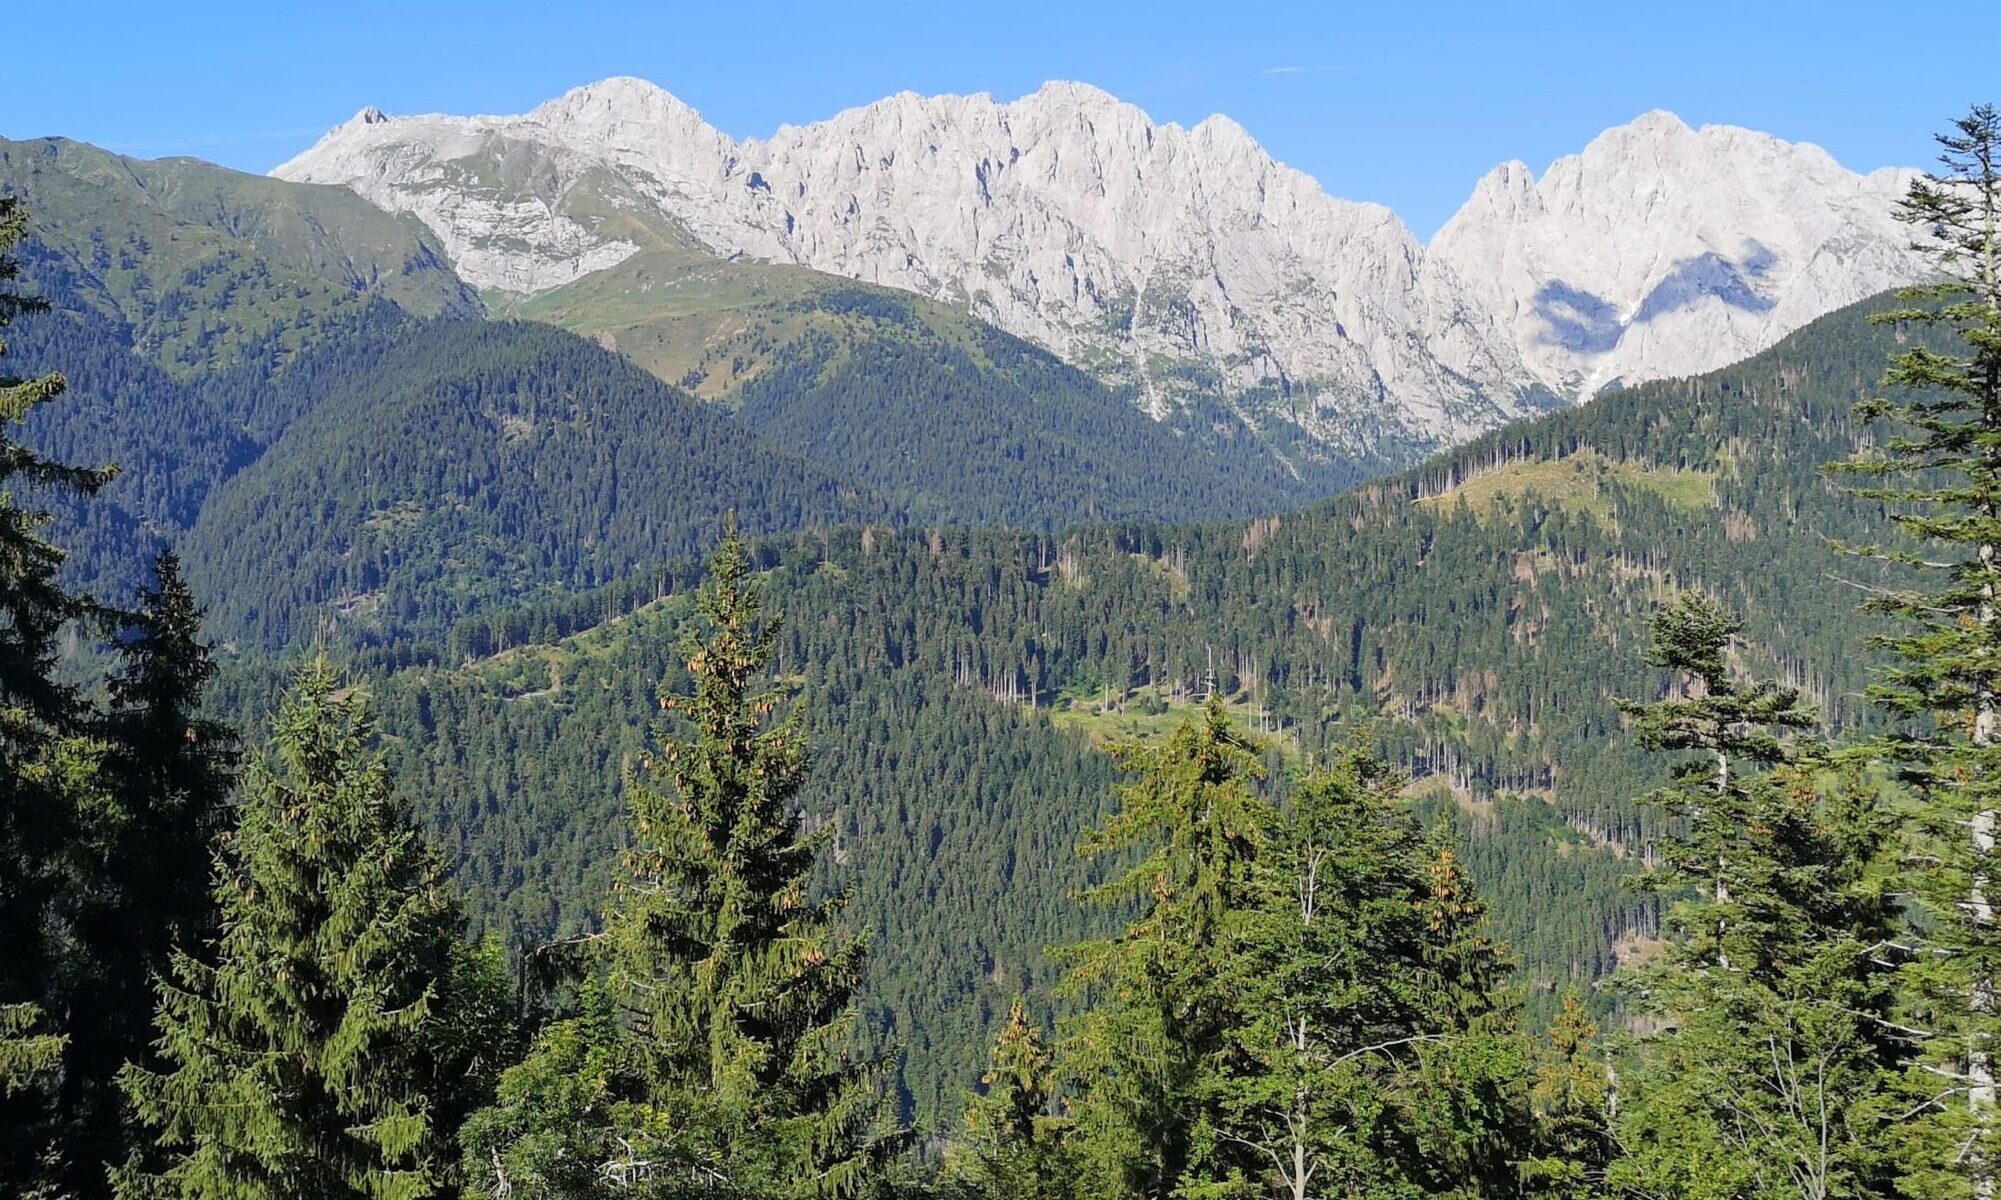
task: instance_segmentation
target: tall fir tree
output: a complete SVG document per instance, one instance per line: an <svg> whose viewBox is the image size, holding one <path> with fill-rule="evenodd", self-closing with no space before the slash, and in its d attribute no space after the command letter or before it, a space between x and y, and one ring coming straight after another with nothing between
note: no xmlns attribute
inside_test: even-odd
<svg viewBox="0 0 2001 1200"><path fill-rule="evenodd" d="M1738 677L1729 664L1739 623L1711 598L1686 592L1656 615L1650 661L1678 672L1675 695L1650 705L1628 705L1641 745L1688 756L1658 800L1680 822L1648 884L1675 900L1668 914L1668 945L1658 962L1633 976L1639 1007L1663 1028L1622 1057L1621 1111L1614 1125L1623 1154L1607 1166L1607 1180L1628 1192L1665 1197L1726 1195L1823 1200L1828 1197L1886 1195L1894 1033L1888 976L1873 961L1889 933L1887 905L1869 871L1888 832L1872 789L1857 781L1837 786L1808 731L1817 721L1791 688Z"/></svg>
<svg viewBox="0 0 2001 1200"><path fill-rule="evenodd" d="M1076 1082L1074 1104L1082 1187L1091 1195L1163 1198L1229 1171L1216 1143L1209 1082L1232 1017L1231 998L1220 982L1221 949L1232 914L1248 902L1256 855L1275 817L1255 786L1264 774L1258 743L1238 727L1219 698L1212 697L1203 711L1159 745L1128 744L1115 751L1129 779L1119 790L1120 810L1084 842L1087 855L1121 855L1134 861L1114 879L1086 895L1095 904L1139 908L1139 916L1114 937L1067 948L1066 992L1086 1005L1063 1043L1064 1074Z"/></svg>
<svg viewBox="0 0 2001 1200"><path fill-rule="evenodd" d="M1517 1194L1528 1143L1530 1065L1508 1001L1506 959L1485 933L1485 911L1445 834L1425 837L1402 792L1407 781L1359 739L1299 780L1253 868L1250 894L1232 916L1215 968L1233 1019L1203 1085L1213 1117L1214 1167L1184 1184L1183 1194L1297 1200L1326 1195L1381 1197L1416 1195L1508 1196Z"/></svg>
<svg viewBox="0 0 2001 1200"><path fill-rule="evenodd" d="M984 1090L969 1100L959 1135L950 1150L946 1171L959 1193L973 1200L1067 1200L1077 1194L1073 1168L1068 1160L1068 1121L1056 1111L1054 1057L1022 999L1017 997L992 1049L989 1066L981 1081Z"/></svg>
<svg viewBox="0 0 2001 1200"><path fill-rule="evenodd" d="M682 646L695 692L661 701L690 727L692 738L671 743L628 783L632 826L623 878L606 912L604 938L609 989L646 1089L647 1102L627 1133L633 1149L627 1171L659 1177L681 1190L764 1197L846 1197L867 1188L908 1139L893 1123L886 1086L894 1061L860 1052L854 995L862 977L866 943L840 930L841 897L815 894L813 870L833 831L830 825L808 833L799 801L809 759L795 721L775 721L781 697L762 683L777 625L763 612L751 561L732 521L699 595L700 628Z"/></svg>
<svg viewBox="0 0 2001 1200"><path fill-rule="evenodd" d="M109 710L95 720L97 780L79 832L80 871L68 905L73 972L82 978L65 1010L72 1049L65 1056L58 1105L66 1124L67 1193L79 1197L107 1195L107 1164L121 1163L144 1136L133 1128L117 1075L128 1061L158 1065L152 1053L155 980L170 974L174 949L201 950L214 935L215 911L209 883L215 845L225 820L236 757L236 738L229 728L200 714L202 693L216 669L200 636L200 611L180 576L178 562L170 552L156 561L156 587L144 589L113 642L123 668L109 681Z"/></svg>
<svg viewBox="0 0 2001 1200"><path fill-rule="evenodd" d="M1232 1163L1237 1193L1298 1199L1325 1195L1394 1194L1408 1184L1394 1129L1403 1115L1398 1090L1415 1073L1418 1042L1437 1035L1423 1015L1431 1003L1421 965L1427 885L1423 839L1399 794L1403 781L1359 743L1299 780L1276 834L1254 868L1254 901L1239 911L1219 964L1225 984L1237 997L1223 1068L1210 1081L1218 1111L1219 1149Z"/></svg>
<svg viewBox="0 0 2001 1200"><path fill-rule="evenodd" d="M61 396L66 382L60 373L21 377L0 366L0 1130L0 1192L24 1195L51 1182L51 1171L68 1165L66 1109L48 1089L66 1078L51 1057L76 1051L79 1043L56 1024L79 989L71 958L70 903L77 891L79 829L94 786L93 747L85 738L89 712L73 688L58 676L59 639L74 622L96 619L96 606L65 588L58 577L64 554L41 535L49 514L33 504L33 492L88 496L109 481L113 471L72 467L50 460L16 441L16 430L37 407ZM46 311L46 303L16 289L20 265L12 252L26 234L27 211L17 197L0 197L0 333L20 317ZM0 339L0 365L7 345Z"/></svg>
<svg viewBox="0 0 2001 1200"><path fill-rule="evenodd" d="M456 913L439 885L437 871L395 798L361 701L322 660L302 670L274 725L275 761L254 764L215 882L221 921L212 959L181 950L159 988L159 1071L134 1064L122 1077L140 1118L157 1136L160 1166L136 1157L117 1177L119 1196L207 1200L412 1199L433 1194L446 1176L438 1097L436 1029L452 961Z"/></svg>
<svg viewBox="0 0 2001 1200"><path fill-rule="evenodd" d="M132 875L121 888L127 944L140 961L137 975L164 974L172 945L196 946L214 935L217 916L210 882L216 844L227 824L239 753L236 731L202 713L204 694L218 670L201 630L203 613L183 578L178 557L169 550L155 559L153 587L143 589L113 644L121 667L109 682L109 708L101 723L103 741L109 742L110 770L123 815L118 832L123 844L114 855Z"/></svg>
<svg viewBox="0 0 2001 1200"><path fill-rule="evenodd" d="M1994 909L1993 859L2001 801L2001 457L2001 108L1978 104L1939 137L1939 166L1913 183L1898 215L1914 228L1937 273L1935 283L1903 292L1904 305L1880 319L1933 332L1893 357L1885 382L1891 395L1858 406L1859 417L1891 426L1891 434L1833 469L1865 480L1858 493L1888 503L1892 519L1918 548L1863 548L1914 570L1918 582L1874 595L1868 606L1901 622L1903 631L1882 640L1895 657L1874 690L1878 701L1907 728L1884 747L1921 807L1903 886L1926 912L1904 941L1906 1023L1925 1049L1909 1080L1924 1119L1910 1124L1909 1189L1928 1196L1993 1196L2001 1174L2001 1113L1997 1113L1996 1039L2001 1030L2001 931Z"/></svg>
<svg viewBox="0 0 2001 1200"><path fill-rule="evenodd" d="M1741 833L1761 790L1755 787L1762 772L1789 757L1787 738L1818 723L1815 714L1802 704L1798 690L1765 681L1741 682L1726 661L1742 622L1702 590L1682 591L1653 619L1647 663L1674 672L1677 693L1652 702L1625 702L1620 706L1631 719L1637 743L1646 750L1688 754L1677 764L1674 784L1654 799L1686 831L1666 848L1674 886L1693 886L1705 894L1707 928L1690 928L1696 955L1709 955L1727 969L1730 960L1724 945L1730 925L1743 914L1741 874L1747 867Z"/></svg>

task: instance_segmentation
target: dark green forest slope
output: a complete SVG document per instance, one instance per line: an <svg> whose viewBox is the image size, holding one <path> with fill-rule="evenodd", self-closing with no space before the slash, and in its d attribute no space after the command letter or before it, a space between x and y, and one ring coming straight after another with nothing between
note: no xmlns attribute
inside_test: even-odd
<svg viewBox="0 0 2001 1200"><path fill-rule="evenodd" d="M357 622L368 634L441 624L470 611L558 586L587 589L705 546L730 510L752 531L789 530L889 517L883 502L759 440L735 422L581 338L540 324L503 322L434 324L403 333L366 371L350 373L206 505L184 544L192 581L209 597L217 628L275 645L298 637L301 612ZM245 585L243 562L285 564Z"/></svg>
<svg viewBox="0 0 2001 1200"><path fill-rule="evenodd" d="M778 347L730 397L741 419L763 436L892 497L916 520L1053 529L1079 520L1176 519L1256 513L1289 506L1313 495L1240 426L1223 424L1209 437L1190 437L1144 415L1129 398L1035 346L968 318L948 327L926 319L916 299L849 287L802 300L822 322L838 318L837 330L817 327Z"/></svg>
<svg viewBox="0 0 2001 1200"><path fill-rule="evenodd" d="M1700 379L1647 385L1482 440L1408 473L1302 513L1237 523L1092 525L1058 536L999 531L856 529L766 542L772 601L790 617L777 660L821 755L808 803L839 830L836 861L879 948L869 995L879 1017L914 1048L905 1080L920 1113L947 1111L976 1064L985 1029L1018 989L1047 981L1041 948L1077 935L1091 918L1065 899L1084 879L1072 846L1103 807L1111 768L1092 741L1162 728L1214 682L1252 724L1275 731L1286 755L1321 751L1363 724L1417 780L1413 790L1469 838L1469 861L1538 994L1604 974L1655 934L1654 903L1626 886L1640 848L1663 831L1637 797L1659 780L1659 767L1630 745L1615 700L1662 695L1664 675L1642 664L1647 618L1672 587L1709 587L1746 615L1747 667L1799 683L1834 724L1861 723L1868 622L1837 577L1867 579L1875 568L1835 556L1828 539L1879 534L1879 506L1837 493L1819 473L1855 436L1849 411L1898 333L1868 326L1868 304L1826 318L1752 361ZM375 686L403 779L476 895L480 918L520 944L582 929L621 835L620 769L640 747L656 688L675 678L672 651L690 575L689 571L459 623L431 664L390 674Z"/></svg>
<svg viewBox="0 0 2001 1200"><path fill-rule="evenodd" d="M464 447L500 493L542 492L531 509L503 505L456 528L397 526L441 546L499 535L541 548L501 568L474 554L465 569L492 573L487 591L432 587L436 574L398 572L409 601L387 609L400 634L431 633L511 588L515 600L543 588L587 586L694 548L660 506L707 515L736 504L750 529L777 530L837 519L1059 526L1080 519L1250 514L1295 503L1307 493L1246 439L1190 438L1155 424L1123 397L1039 349L933 305L809 272L771 272L678 254L674 313L728 320L732 336L700 341L729 361L702 360L678 379L716 411L698 417L683 390L642 380L618 355L515 324L478 336L437 327L480 318L483 302L454 275L422 225L383 213L344 189L287 183L186 159L138 161L58 138L0 143L0 193L22 195L37 213L22 255L24 276L60 315L20 330L11 352L27 367L61 368L73 378L68 402L29 425L34 444L67 460L120 463L125 475L98 506L57 503L77 582L123 595L146 547L184 537L215 497L244 496L208 516L203 537L213 545L269 542L259 488L340 479L389 429L453 419L412 399L457 366L475 391L539 356L561 355L564 381L584 396L620 395L597 438L535 445L573 457L560 474L527 475L518 413L501 457ZM358 581L398 553L282 582L238 573L230 637L286 640L325 621L348 620L376 587ZM334 549L382 538L380 508L428 498L442 464L419 465L403 456L361 488L385 504L303 517L291 495L287 538ZM612 300L581 286L529 313L591 333ZM585 530L605 515L599 483L623 471L619 488L650 495L618 529ZM638 325L592 335L659 373ZM637 435L682 443L686 460L667 465L662 448L612 450ZM725 479L732 456L770 460L755 484ZM779 495L832 486L852 497L830 508ZM300 418L311 417L274 465L249 472ZM723 430L728 408L749 434Z"/></svg>
<svg viewBox="0 0 2001 1200"><path fill-rule="evenodd" d="M38 446L73 461L119 463L122 474L96 502L64 503L75 577L115 594L127 591L152 544L181 544L197 585L216 597L214 624L234 640L283 645L333 622L370 641L387 629L436 628L505 596L518 602L557 587L590 587L699 548L728 511L738 510L747 530L774 531L891 517L888 504L758 439L729 416L669 388L606 350L550 327L525 322L418 321L385 304L361 310L347 332L276 369L255 363L196 380L178 380L122 344L104 319L89 313L57 313L12 348L25 363L65 365L76 401L39 415L29 429ZM244 562L284 565L245 573Z"/></svg>

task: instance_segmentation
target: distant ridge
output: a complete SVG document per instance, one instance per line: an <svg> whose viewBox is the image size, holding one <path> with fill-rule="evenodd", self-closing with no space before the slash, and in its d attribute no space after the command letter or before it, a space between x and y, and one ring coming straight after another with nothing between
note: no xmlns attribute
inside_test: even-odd
<svg viewBox="0 0 2001 1200"><path fill-rule="evenodd" d="M1153 122L1143 111L1085 84L1055 82L1008 104L983 96L896 96L753 141L734 141L664 89L622 77L578 88L521 116L388 116L368 108L275 172L283 178L346 185L388 210L416 214L437 234L462 276L485 290L542 296L639 254L635 223L665 224L685 246L718 256L797 265L930 296L1039 343L1133 393L1158 418L1206 401L1225 405L1290 461L1404 459L1608 385L1709 370L1757 351L1817 315L1913 278L1918 269L1890 212L1907 172L1851 173L1818 148L1719 125L1695 131L1665 112L1611 130L1537 179L1519 163L1496 168L1428 248L1389 209L1332 198L1312 179L1275 161L1234 121L1215 115L1190 128Z"/></svg>

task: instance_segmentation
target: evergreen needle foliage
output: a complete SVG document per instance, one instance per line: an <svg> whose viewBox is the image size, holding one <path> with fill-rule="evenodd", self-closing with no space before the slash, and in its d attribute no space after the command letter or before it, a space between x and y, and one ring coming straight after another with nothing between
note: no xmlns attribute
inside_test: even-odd
<svg viewBox="0 0 2001 1200"><path fill-rule="evenodd" d="M64 1037L38 1031L39 1011L35 1005L24 1002L0 1007L0 1096L9 1095L26 1088L52 1070L66 1041Z"/></svg>
<svg viewBox="0 0 2001 1200"><path fill-rule="evenodd" d="M759 686L775 640L775 623L764 619L747 551L732 522L698 601L702 627L682 647L695 694L662 700L693 729L693 739L669 744L629 789L634 844L606 924L609 987L649 1088L676 1132L690 1125L712 1140L681 1150L724 1191L750 1195L846 1196L856 1194L902 1142L885 1124L884 1059L858 1055L852 997L861 977L866 945L839 930L840 898L813 895L810 874L832 831L805 832L798 802L808 758L796 724L774 721L780 696Z"/></svg>
<svg viewBox="0 0 2001 1200"><path fill-rule="evenodd" d="M1066 1200L1078 1194L1068 1147L1069 1120L1057 1113L1055 1061L1023 999L1018 997L992 1048L990 1063L980 1082L984 1090L970 1099L948 1162L948 1175L967 1200Z"/></svg>
<svg viewBox="0 0 2001 1200"><path fill-rule="evenodd" d="M1604 1173L1616 1190L1637 1195L1817 1198L1887 1195L1893 1106L1888 976L1874 964L1890 933L1889 909L1869 871L1890 832L1872 789L1828 770L1819 746L1800 736L1817 722L1793 689L1762 680L1741 680L1731 666L1740 623L1704 593L1682 593L1655 616L1650 661L1674 673L1669 697L1627 707L1643 747L1686 755L1673 783L1655 798L1680 824L1647 883L1675 900L1667 921L1668 945L1660 961L1633 974L1640 1008L1663 1027L1624 1058L1618 1117L1603 1111L1622 1153ZM1573 1123L1601 1107L1569 1105ZM1568 1136L1593 1146L1590 1131L1575 1127Z"/></svg>
<svg viewBox="0 0 2001 1200"><path fill-rule="evenodd" d="M833 831L807 831L797 800L807 772L807 752L795 723L776 719L781 697L761 684L776 632L762 612L751 561L732 521L699 596L700 629L682 647L694 695L663 697L661 707L682 717L693 736L669 743L628 782L632 842L595 946L606 969L602 990L591 984L583 1016L551 1027L526 1063L503 1082L501 1110L475 1124L468 1169L487 1195L515 1194L525 1183L538 1195L644 1194L743 1197L847 1197L870 1189L908 1138L894 1126L885 1084L894 1060L864 1053L852 998L862 975L866 944L840 929L841 898L815 893L811 874Z"/></svg>
<svg viewBox="0 0 2001 1200"><path fill-rule="evenodd" d="M1530 1100L1543 1144L1523 1165L1523 1177L1534 1193L1557 1200L1587 1200L1602 1195L1606 1169L1616 1153L1609 1122L1613 1103L1613 1086L1603 1061L1598 1031L1579 992L1568 991L1550 1025L1539 1054Z"/></svg>
<svg viewBox="0 0 2001 1200"><path fill-rule="evenodd" d="M336 1198L408 1200L433 1194L443 1182L448 1130L438 1121L439 1089L464 1084L436 1078L437 1032L445 1008L458 917L438 882L436 864L406 822L381 758L370 749L371 728L360 701L322 660L303 669L275 726L276 762L255 764L215 878L222 929L210 956L182 951L159 989L159 1044L166 1068L129 1067L122 1077L140 1116L156 1133L165 1164L156 1171L135 1160L118 1178L120 1196L213 1200Z"/></svg>
<svg viewBox="0 0 2001 1200"><path fill-rule="evenodd" d="M1087 894L1096 904L1137 905L1138 916L1112 939L1078 944L1066 952L1073 965L1064 989L1086 1006L1065 1041L1066 1069L1074 1084L1083 1189L1090 1195L1164 1198L1173 1194L1214 1135L1202 1102L1205 1083L1228 1024L1227 995L1216 972L1227 920L1246 901L1255 853L1269 831L1272 813L1253 785L1264 775L1256 743L1235 725L1220 698L1212 697L1202 712L1158 746L1127 744L1115 752L1130 780L1119 789L1120 810L1083 844L1087 855L1126 854L1136 858L1119 876Z"/></svg>
<svg viewBox="0 0 2001 1200"><path fill-rule="evenodd" d="M1215 1079L1217 1181L1208 1194L1302 1198L1325 1195L1514 1194L1516 1146L1526 1122L1526 1049L1515 1033L1506 990L1507 964L1484 933L1484 908L1472 895L1464 869L1445 843L1424 836L1401 793L1407 781L1358 740L1301 778L1256 869L1253 901L1236 915L1218 967L1235 1000L1222 1068Z"/></svg>
<svg viewBox="0 0 2001 1200"><path fill-rule="evenodd" d="M0 1131L0 1191L28 1195L76 1164L67 1134L77 1114L77 1090L94 1080L62 1067L61 1058L84 1047L59 1020L77 1000L90 1003L92 971L72 953L80 907L102 881L87 846L98 789L94 766L103 747L88 736L88 710L76 689L60 676L61 639L74 623L98 617L99 608L66 588L59 575L64 555L42 535L50 517L34 500L86 498L111 479L112 471L72 467L41 455L16 440L21 425L66 389L61 373L17 376L5 367L6 343L0 340ZM28 214L17 197L0 196L0 333L22 316L44 312L48 305L15 289L19 265L12 252L24 236Z"/></svg>
<svg viewBox="0 0 2001 1200"><path fill-rule="evenodd" d="M1859 416L1888 424L1890 434L1836 469L1866 481L1859 493L1893 504L1893 519L1921 549L1895 552L1863 548L1916 568L1918 582L1871 596L1871 608L1900 620L1901 631L1883 640L1894 656L1873 694L1904 726L1881 747L1919 801L1918 816L1899 888L1914 896L1926 915L1897 947L1904 966L1903 1027L1924 1051L1908 1082L1922 1120L1912 1124L1908 1187L1929 1196L1991 1196L2001 1177L2001 1116L1997 1109L1995 1038L2001 1035L2001 938L1989 883L2001 804L2001 109L1980 104L1939 137L1939 166L1913 184L1900 210L1939 271L1936 283L1902 293L1905 304L1880 318L1947 333L1945 347L1916 343L1894 356L1885 383L1893 395L1860 404Z"/></svg>
<svg viewBox="0 0 2001 1200"><path fill-rule="evenodd" d="M1120 851L1138 860L1091 898L1136 904L1139 914L1116 938L1072 947L1068 993L1086 1005L1061 1048L1073 1119L1063 1149L1077 1167L1082 1194L1109 1197L1511 1196L1522 1192L1520 1163L1534 1145L1528 1102L1531 1063L1506 984L1509 964L1485 933L1485 912L1447 839L1424 837L1401 794L1405 781L1359 742L1299 781L1283 811L1259 792L1258 746L1214 699L1160 747L1126 747L1120 812L1086 843L1086 852Z"/></svg>

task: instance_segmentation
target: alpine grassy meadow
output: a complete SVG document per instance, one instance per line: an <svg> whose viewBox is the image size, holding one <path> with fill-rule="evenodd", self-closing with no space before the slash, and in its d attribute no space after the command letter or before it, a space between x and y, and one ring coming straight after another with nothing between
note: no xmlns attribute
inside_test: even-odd
<svg viewBox="0 0 2001 1200"><path fill-rule="evenodd" d="M739 329L728 394L704 395L706 354L671 387L604 344L525 320L486 320L424 232L333 189L211 178L185 162L131 175L73 143L48 150L31 196L0 194L0 823L0 1195L168 1200L949 1197L967 1200L1562 1198L1566 1200L1987 1200L2001 1184L2001 940L1991 883L2001 788L2001 110L1979 105L1953 123L1898 210L1930 262L1929 283L1835 312L1733 368L1632 387L1492 433L1293 513L1250 516L1304 498L1260 452L1191 441L1053 355L933 305L779 273L769 323Z"/></svg>

